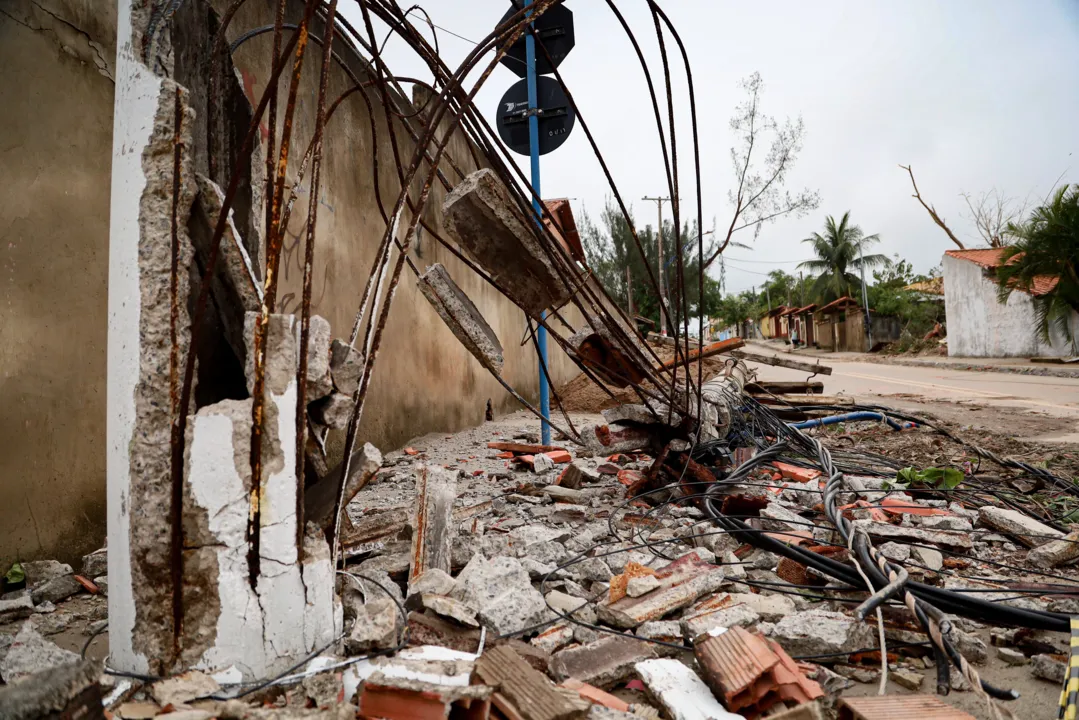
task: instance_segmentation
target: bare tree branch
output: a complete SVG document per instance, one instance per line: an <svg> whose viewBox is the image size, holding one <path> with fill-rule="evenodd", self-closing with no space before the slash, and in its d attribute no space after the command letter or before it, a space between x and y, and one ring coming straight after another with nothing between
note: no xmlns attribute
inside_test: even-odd
<svg viewBox="0 0 1079 720"><path fill-rule="evenodd" d="M1026 214L1027 202L1020 202L1005 196L995 188L982 194L974 200L969 192L962 195L970 212L970 218L982 240L991 247L998 248L1008 245L1008 225Z"/></svg>
<svg viewBox="0 0 1079 720"><path fill-rule="evenodd" d="M914 193L913 197L923 206L937 225L944 230L950 239L961 249L966 249L963 244L948 227L932 206L926 204L922 199L919 192L910 166L904 166L900 164L899 167L908 171L914 188Z"/></svg>
<svg viewBox="0 0 1079 720"><path fill-rule="evenodd" d="M764 224L786 214L803 215L819 207L819 193L806 189L793 196L783 189L787 174L795 162L801 149L804 135L804 124L800 118L795 121L788 120L782 125L760 111L760 96L763 86L759 73L755 73L742 81L741 86L747 93L747 100L739 105L730 122L731 129L740 137L740 145L731 148L731 160L737 183L736 190L728 194L734 210L726 235L704 264L707 268L730 246L733 234L748 228L754 228L756 238ZM768 154L760 159L753 157L763 133L773 134Z"/></svg>

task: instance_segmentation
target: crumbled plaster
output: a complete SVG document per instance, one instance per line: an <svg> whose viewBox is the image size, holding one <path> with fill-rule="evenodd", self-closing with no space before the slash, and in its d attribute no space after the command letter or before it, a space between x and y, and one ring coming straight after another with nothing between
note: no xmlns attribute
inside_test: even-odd
<svg viewBox="0 0 1079 720"><path fill-rule="evenodd" d="M184 630L185 658L196 668L212 672L234 666L248 679L261 678L281 670L336 638L342 625L341 610L334 594L329 547L321 533L309 533L304 538L305 560L299 565L295 545L295 510L295 482L291 482L293 465L285 461L279 474L264 486L263 509L286 508L284 515L265 514L261 534L260 573L256 591L251 587L248 569L248 544L246 536L251 481L250 468L250 429L252 400L226 400L198 411L189 431L188 491L185 506L185 528L192 528L185 541L192 553L212 554L215 562L185 569L185 587L206 581L196 574L212 571L218 605L212 601L188 610ZM204 525L186 520L187 516L207 518ZM279 426L277 437L287 437Z"/></svg>
<svg viewBox="0 0 1079 720"><path fill-rule="evenodd" d="M135 431L129 448L133 462L130 502L132 575L137 626L143 655L163 664L174 653L171 592L170 525L161 519L168 518L171 505L171 434L190 338L190 320L187 310L189 275L178 271L175 289L170 278L173 259L173 233L177 240L177 268L188 268L194 255L186 229L186 220L195 192L189 152L194 111L186 105L187 91L167 78L162 82L152 134L141 155L147 185L140 199L139 222L140 364L138 385L135 390ZM179 188L175 221L173 196L176 137L180 146ZM176 103L182 103L181 128L176 127Z"/></svg>
<svg viewBox="0 0 1079 720"><path fill-rule="evenodd" d="M207 549L216 556L216 590L220 600L217 608L204 604L188 609L185 619L185 659L198 668L213 671L240 662L238 668L247 675L261 671L266 663L259 652L245 659L245 650L263 647L261 608L249 582L247 560L247 500L250 489L250 400L227 400L201 409L188 427L185 491L185 545L191 553ZM199 582L198 575L209 568L185 565L185 586ZM205 516L205 536L199 533L203 528L191 528L187 517ZM192 661L194 656L201 656L197 664Z"/></svg>

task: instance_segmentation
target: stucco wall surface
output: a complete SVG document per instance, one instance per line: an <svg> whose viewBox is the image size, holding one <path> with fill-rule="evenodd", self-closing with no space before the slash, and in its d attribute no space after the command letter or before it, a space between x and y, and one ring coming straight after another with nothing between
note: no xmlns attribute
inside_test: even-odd
<svg viewBox="0 0 1079 720"><path fill-rule="evenodd" d="M100 546L104 537L105 499L105 398L109 198L112 133L115 4L101 0L0 0L0 268L0 508L0 573L16 558L56 557L71 560Z"/></svg>
<svg viewBox="0 0 1079 720"><path fill-rule="evenodd" d="M1054 330L1051 344L1046 343L1038 336L1035 310L1031 296L1023 292L1013 292L1005 304L997 300L998 286L981 266L969 261L945 255L942 262L944 281L949 356L966 357L1003 357L1068 356L1073 354L1070 345ZM1079 318L1073 314L1071 325L1074 330L1079 327Z"/></svg>
<svg viewBox="0 0 1079 720"><path fill-rule="evenodd" d="M104 543L105 528L105 404L109 204L115 57L116 7L113 0L0 0L0 183L0 225L3 229L0 330L0 506L6 509L0 528L0 567L18 559L55 557L69 562ZM406 267L389 319L358 439L388 450L414 436L482 423L488 398L497 411L516 409L517 404L455 338L422 295ZM327 126L314 272L313 312L329 319L335 336L348 337L384 224L376 202L371 161L375 147L366 106L358 93L343 102ZM538 393L537 364L531 345L519 346L526 327L524 314L423 232L410 255L420 270L440 261L489 322L505 349L504 378L532 401ZM278 312L298 312L302 275L304 219L308 199L305 180L286 238ZM313 51L303 71L294 129L289 187L313 133L319 56ZM268 33L245 43L234 56L247 96L257 101L267 79L271 37ZM400 187L384 115L373 90L381 194L388 213ZM271 0L249 0L234 19L228 37L274 22ZM557 386L578 372L552 341L550 367ZM463 137L457 134L448 149L465 173L476 168ZM437 181L424 218L441 230L441 203L446 193ZM337 66L328 83L331 102L353 85ZM401 156L406 165L415 147L402 131L397 135ZM297 21L300 3L290 1L290 21ZM360 64L342 51L357 74L364 78ZM461 178L446 165L443 170L453 184ZM229 3L212 0L219 13ZM580 316L569 310L567 317L576 324ZM282 83L282 109L288 84Z"/></svg>

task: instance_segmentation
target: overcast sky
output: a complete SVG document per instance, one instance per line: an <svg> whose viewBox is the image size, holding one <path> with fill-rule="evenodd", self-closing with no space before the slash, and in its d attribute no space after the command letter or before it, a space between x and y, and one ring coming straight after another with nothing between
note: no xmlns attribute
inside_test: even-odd
<svg viewBox="0 0 1079 720"><path fill-rule="evenodd" d="M787 186L820 190L821 208L805 218L782 220L765 227L752 249L728 251L727 290L738 291L759 284L770 268L793 270L809 249L799 241L822 226L825 217L848 211L865 232L881 234L880 252L902 255L921 273L938 264L944 251L954 246L911 196L910 179L897 164L912 164L921 191L968 247L979 244L959 193L997 189L1009 196L1041 200L1056 182L1079 182L1079 13L1079 0L915 0L899 3L773 1L752 3L717 0L667 0L661 3L687 45L697 96L705 228L727 227L732 209L726 197L735 182L728 153L734 139L727 123L742 95L737 81L759 70L765 83L762 110L778 119L802 115L807 129L804 149ZM642 196L668 195L657 132L641 68L626 36L603 0L566 0L574 14L577 45L559 68L596 138L622 195L632 202L637 224L655 223L655 204L641 201ZM579 125L560 149L542 158L543 197L571 197L576 212L586 209L596 219L610 190ZM423 5L439 29L440 50L454 68L477 41L489 33L509 6L508 0L427 0ZM684 214L694 196L685 76L678 64L673 74ZM657 82L663 82L655 31L645 0L616 0L642 47ZM492 125L499 98L517 77L499 66L476 98ZM424 66L400 40L389 40L386 59L398 73L424 76ZM352 4L342 3L349 18L358 16Z"/></svg>

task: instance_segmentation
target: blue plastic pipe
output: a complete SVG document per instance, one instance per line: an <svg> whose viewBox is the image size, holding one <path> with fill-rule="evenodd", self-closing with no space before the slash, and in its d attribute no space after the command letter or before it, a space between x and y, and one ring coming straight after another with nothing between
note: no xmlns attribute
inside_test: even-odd
<svg viewBox="0 0 1079 720"><path fill-rule="evenodd" d="M905 423L901 424L881 413L866 411L854 412L803 421L796 423L787 424L794 429L805 429L836 424L851 421L866 421L870 420L883 421L896 430L901 430L915 427L914 423Z"/></svg>

